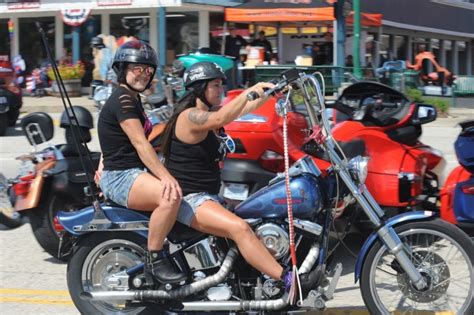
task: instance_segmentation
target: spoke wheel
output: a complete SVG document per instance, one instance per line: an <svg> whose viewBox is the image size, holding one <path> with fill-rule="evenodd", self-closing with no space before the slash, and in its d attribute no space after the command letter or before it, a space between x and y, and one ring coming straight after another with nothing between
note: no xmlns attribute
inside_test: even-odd
<svg viewBox="0 0 474 315"><path fill-rule="evenodd" d="M149 310L143 306L133 306L127 305L125 301L86 301L79 296L83 292L112 291L124 291L129 290L128 276L126 270L140 263L145 255L145 239L133 233L95 233L83 238L76 251L69 261L67 277L69 290L74 303L81 313L86 314L146 314Z"/></svg>
<svg viewBox="0 0 474 315"><path fill-rule="evenodd" d="M424 311L431 312L446 312L454 314L472 314L474 307L473 297L474 279L473 267L474 255L473 243L463 232L454 226L439 220L427 222L415 222L402 225L396 228L397 233L404 244L405 250L427 284L423 289L419 289L414 285L393 256L379 240L371 249L366 257L362 272L361 283L361 290L363 298L370 312L376 314L387 314L397 311L406 314L417 314Z"/></svg>

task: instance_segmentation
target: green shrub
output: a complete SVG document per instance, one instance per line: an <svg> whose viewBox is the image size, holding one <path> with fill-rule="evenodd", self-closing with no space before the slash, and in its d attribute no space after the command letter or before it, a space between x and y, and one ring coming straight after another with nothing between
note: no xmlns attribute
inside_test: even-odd
<svg viewBox="0 0 474 315"><path fill-rule="evenodd" d="M423 103L424 101L422 92L417 89L416 89L411 88L407 90L406 94L411 101L418 103Z"/></svg>
<svg viewBox="0 0 474 315"><path fill-rule="evenodd" d="M449 104L446 100L438 98L424 98L422 92L417 89L408 89L406 93L407 97L412 101L416 103L421 103L428 104L432 105L436 107L438 112L443 113L447 113L449 106Z"/></svg>

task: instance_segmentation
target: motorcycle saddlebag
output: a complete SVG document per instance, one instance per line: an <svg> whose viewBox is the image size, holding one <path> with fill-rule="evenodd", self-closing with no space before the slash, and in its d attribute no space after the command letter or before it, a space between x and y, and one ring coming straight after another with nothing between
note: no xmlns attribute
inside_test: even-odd
<svg viewBox="0 0 474 315"><path fill-rule="evenodd" d="M460 123L462 130L455 143L455 150L460 164L471 173L474 173L474 120L465 121Z"/></svg>

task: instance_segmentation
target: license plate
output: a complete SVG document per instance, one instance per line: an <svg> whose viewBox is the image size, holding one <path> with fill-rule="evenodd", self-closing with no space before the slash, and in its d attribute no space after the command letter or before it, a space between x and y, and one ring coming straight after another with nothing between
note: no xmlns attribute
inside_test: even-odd
<svg viewBox="0 0 474 315"><path fill-rule="evenodd" d="M224 183L224 186L223 197L228 199L237 200L241 200L239 201L245 200L248 196L249 189L248 185L244 184Z"/></svg>
<svg viewBox="0 0 474 315"><path fill-rule="evenodd" d="M8 102L7 97L3 96L0 96L0 104L7 104Z"/></svg>

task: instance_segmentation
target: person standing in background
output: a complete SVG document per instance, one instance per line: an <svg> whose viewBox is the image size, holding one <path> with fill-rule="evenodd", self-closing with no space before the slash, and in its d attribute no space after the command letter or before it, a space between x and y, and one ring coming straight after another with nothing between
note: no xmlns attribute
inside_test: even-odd
<svg viewBox="0 0 474 315"><path fill-rule="evenodd" d="M266 39L265 33L263 30L258 33L258 38L257 38L250 43L251 46L257 46L262 47L266 50L265 51L264 61L270 62L272 54L272 47L270 42Z"/></svg>
<svg viewBox="0 0 474 315"><path fill-rule="evenodd" d="M321 44L320 43L320 48L321 52L325 59L321 62L326 65L332 65L333 63L333 36L331 32L327 32L325 33L324 34L324 40L326 41Z"/></svg>
<svg viewBox="0 0 474 315"><path fill-rule="evenodd" d="M240 63L240 52L241 48L247 46L248 43L242 36L238 35L236 30L234 26L229 27L229 34L225 40L225 55L229 56L234 57L234 67L232 70L232 76L234 80L229 80L228 84L230 89L242 85L241 78L240 73L239 75L238 67Z"/></svg>

